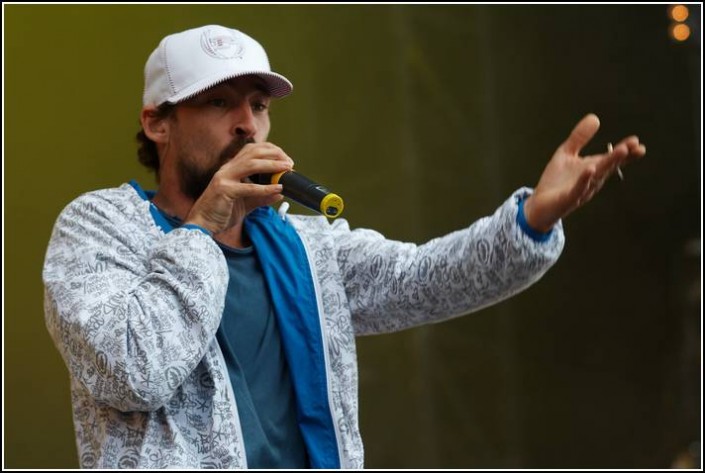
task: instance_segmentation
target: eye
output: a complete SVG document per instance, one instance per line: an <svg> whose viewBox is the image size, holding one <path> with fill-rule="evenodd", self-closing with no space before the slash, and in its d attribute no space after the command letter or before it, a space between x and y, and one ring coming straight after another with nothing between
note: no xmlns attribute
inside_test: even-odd
<svg viewBox="0 0 705 473"><path fill-rule="evenodd" d="M263 112L267 110L268 108L268 104L264 102L260 101L256 101L258 102L253 103L252 107L255 112Z"/></svg>
<svg viewBox="0 0 705 473"><path fill-rule="evenodd" d="M213 105L213 106L221 108L226 106L228 102L224 99L220 98L215 98L210 100L209 99L209 104Z"/></svg>

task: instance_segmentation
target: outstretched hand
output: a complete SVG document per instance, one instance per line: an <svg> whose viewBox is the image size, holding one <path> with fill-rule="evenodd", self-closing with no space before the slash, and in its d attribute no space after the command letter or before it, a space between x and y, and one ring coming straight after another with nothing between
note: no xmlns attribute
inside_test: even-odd
<svg viewBox="0 0 705 473"><path fill-rule="evenodd" d="M524 211L527 223L536 230L542 232L548 232L558 220L564 218L575 210L589 201L599 192L607 179L619 169L646 155L646 147L639 143L638 137L633 135L625 138L605 153L581 157L578 152L592 139L601 124L595 114L588 114L575 127L566 141L560 145L544 170L534 192L525 202Z"/></svg>

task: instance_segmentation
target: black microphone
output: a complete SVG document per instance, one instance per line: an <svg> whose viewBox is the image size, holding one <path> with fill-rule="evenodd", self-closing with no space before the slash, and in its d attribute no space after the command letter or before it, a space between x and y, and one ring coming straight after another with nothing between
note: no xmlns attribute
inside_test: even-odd
<svg viewBox="0 0 705 473"><path fill-rule="evenodd" d="M329 218L336 218L342 213L344 206L342 198L325 187L292 170L273 174L257 174L250 177L251 181L257 184L279 184L283 185L282 194L312 210L319 212Z"/></svg>

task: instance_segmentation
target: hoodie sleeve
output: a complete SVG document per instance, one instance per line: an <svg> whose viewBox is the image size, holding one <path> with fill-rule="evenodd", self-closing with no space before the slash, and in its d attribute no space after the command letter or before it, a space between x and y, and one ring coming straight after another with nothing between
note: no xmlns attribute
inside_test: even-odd
<svg viewBox="0 0 705 473"><path fill-rule="evenodd" d="M522 188L513 194L493 215L480 219L469 227L419 245L388 240L378 233L370 230L350 230L344 221L334 224L338 246L338 262L343 273L343 280L353 316L353 325L357 335L392 332L428 323L438 322L475 311L510 297L533 284L557 261L564 244L563 224L559 221L544 241L538 241L525 233L516 222L521 199L530 193L530 189Z"/></svg>
<svg viewBox="0 0 705 473"><path fill-rule="evenodd" d="M176 229L165 235L151 225L149 211L135 209L134 203L121 201L97 192L82 196L67 206L57 220L49 243L43 270L45 293L45 319L47 327L73 378L82 384L96 400L123 411L153 411L165 404L201 360L213 339L221 318L228 278L224 257L213 240L201 231L190 229Z"/></svg>

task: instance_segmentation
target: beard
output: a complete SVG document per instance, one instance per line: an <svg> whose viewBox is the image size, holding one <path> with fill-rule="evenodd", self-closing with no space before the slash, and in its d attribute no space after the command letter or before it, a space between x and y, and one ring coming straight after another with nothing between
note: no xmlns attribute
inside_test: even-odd
<svg viewBox="0 0 705 473"><path fill-rule="evenodd" d="M214 175L222 166L239 153L246 144L255 143L252 138L237 137L227 146L226 146L218 156L213 165L205 169L198 166L186 151L180 155L177 161L178 171L181 190L185 195L191 198L195 201L198 200L208 186Z"/></svg>

